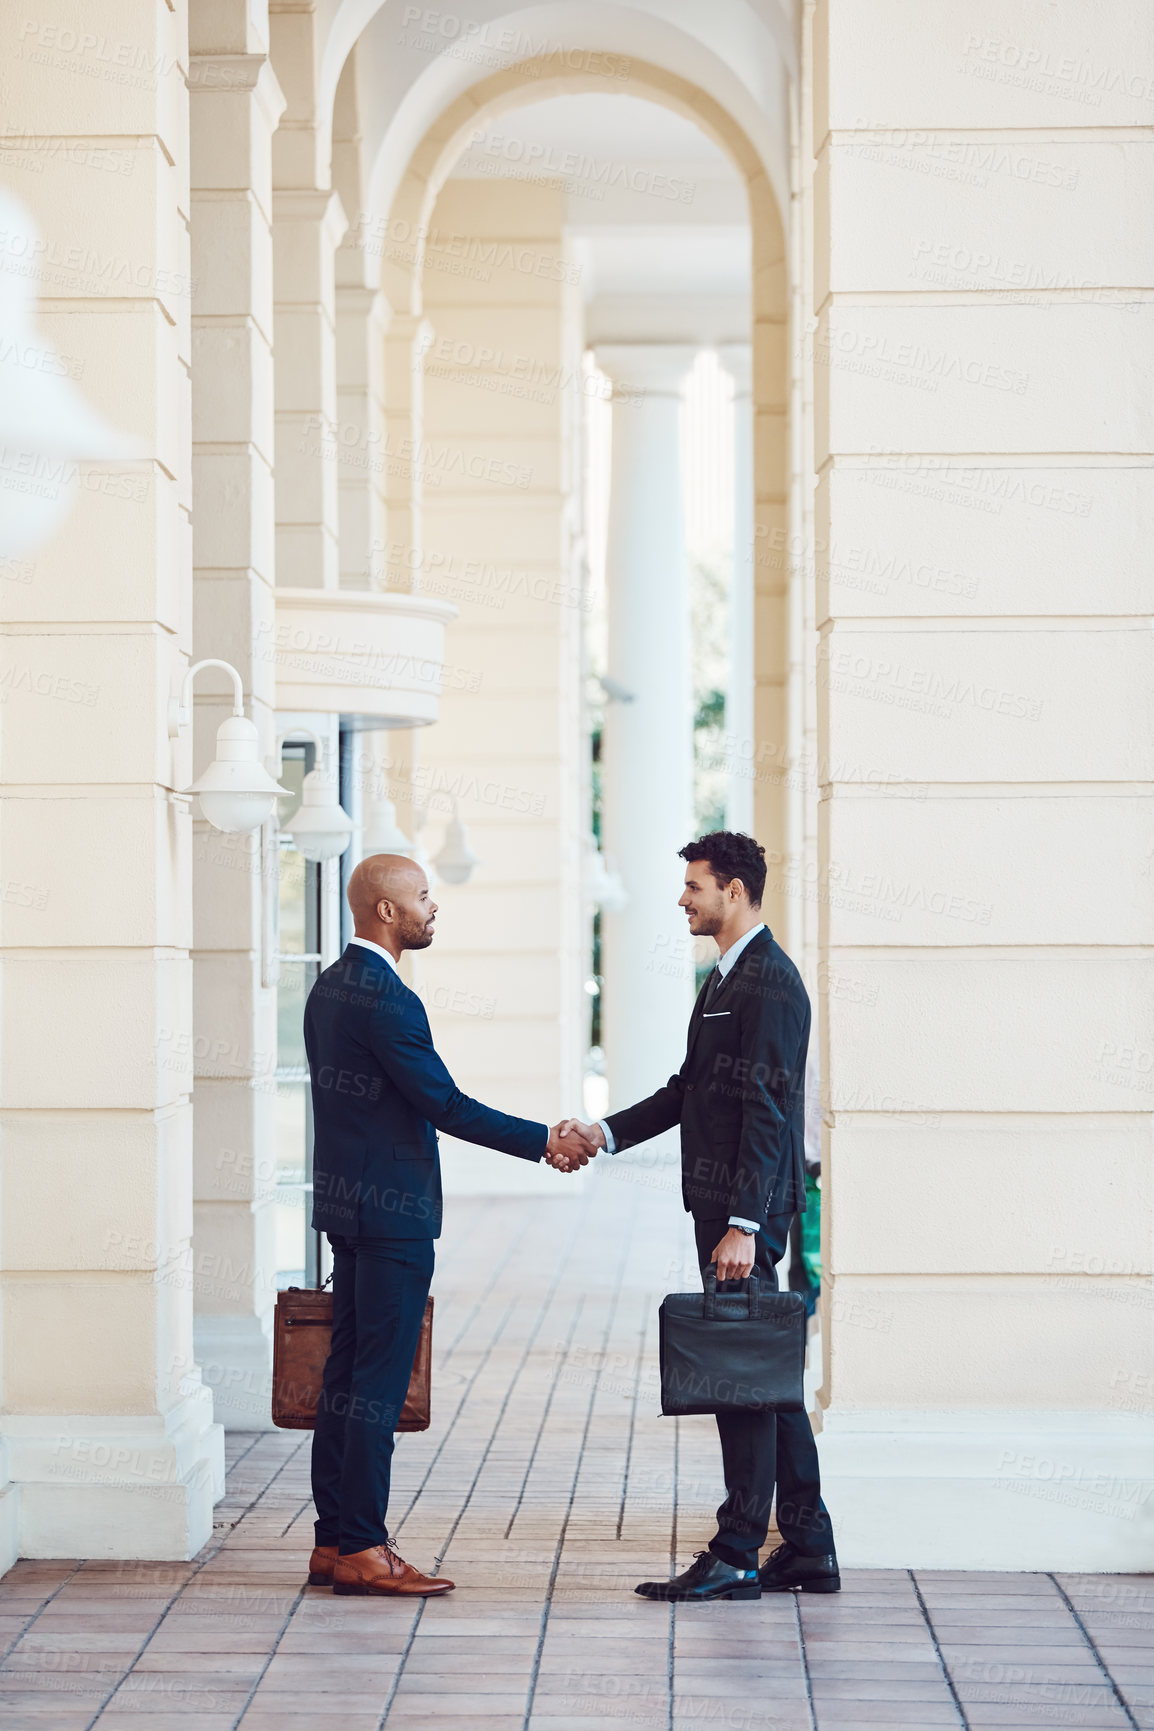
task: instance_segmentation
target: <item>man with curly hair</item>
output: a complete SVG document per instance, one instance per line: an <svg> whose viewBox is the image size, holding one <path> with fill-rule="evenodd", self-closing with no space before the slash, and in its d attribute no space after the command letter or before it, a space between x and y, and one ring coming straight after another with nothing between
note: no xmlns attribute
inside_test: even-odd
<svg viewBox="0 0 1154 1731"><path fill-rule="evenodd" d="M697 998L689 1024L687 1052L680 1070L650 1097L591 1126L575 1126L589 1149L615 1153L680 1126L683 1202L692 1216L701 1268L715 1263L718 1281L748 1277L754 1269L769 1291L777 1288L776 1266L784 1252L793 1218L806 1207L804 1092L810 1021L810 1001L798 971L762 921L760 910L766 875L764 848L746 834L723 831L706 834L679 851L686 864L682 906L692 936L714 936L721 955ZM838 1591L840 1582L830 1519L821 1498L817 1448L807 1414L749 1411L717 1414L727 1495L717 1514L717 1533L687 1571L669 1581L641 1583L635 1591L646 1598L696 1601L759 1597L762 1591ZM778 1526L784 1542L758 1570L776 1488Z"/></svg>

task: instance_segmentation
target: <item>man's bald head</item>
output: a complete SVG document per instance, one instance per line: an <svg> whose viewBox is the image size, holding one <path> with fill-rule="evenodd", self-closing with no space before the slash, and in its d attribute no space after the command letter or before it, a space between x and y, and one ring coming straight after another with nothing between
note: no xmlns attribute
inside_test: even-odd
<svg viewBox="0 0 1154 1731"><path fill-rule="evenodd" d="M354 921L355 935L386 947L397 959L403 950L428 947L432 940L437 909L430 897L426 874L415 861L398 854L378 854L362 859L350 876L347 897Z"/></svg>

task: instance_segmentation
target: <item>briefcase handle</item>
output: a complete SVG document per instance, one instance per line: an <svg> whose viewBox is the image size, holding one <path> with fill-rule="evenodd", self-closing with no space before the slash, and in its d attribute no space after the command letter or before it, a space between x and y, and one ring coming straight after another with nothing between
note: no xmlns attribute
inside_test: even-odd
<svg viewBox="0 0 1154 1731"><path fill-rule="evenodd" d="M712 1320L716 1319L716 1302L719 1297L716 1264L710 1263L703 1271L704 1300L703 1305L703 1318ZM756 1320L760 1318L760 1287L759 1278L755 1268L743 1282L748 1300L750 1318ZM741 1296L738 1294L720 1294L723 1298L727 1296Z"/></svg>

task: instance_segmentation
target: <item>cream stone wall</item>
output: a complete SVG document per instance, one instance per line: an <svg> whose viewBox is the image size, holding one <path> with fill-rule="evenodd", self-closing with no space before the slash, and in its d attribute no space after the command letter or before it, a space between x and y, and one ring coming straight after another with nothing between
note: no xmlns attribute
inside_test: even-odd
<svg viewBox="0 0 1154 1731"><path fill-rule="evenodd" d="M267 759L275 744L273 325L271 145L285 101L267 57L268 37L246 5L195 9L190 20L190 114L192 187L193 361L192 365L194 646L197 657L223 656L240 670ZM261 835L226 837L198 817L194 825L194 1265L197 1361L214 1395L216 1417L234 1428L268 1427L271 1318L275 1292L275 996L263 951L263 903L276 889L271 859L262 857ZM197 686L197 762L210 755L217 725L231 712L231 687L220 675L204 675Z"/></svg>
<svg viewBox="0 0 1154 1731"><path fill-rule="evenodd" d="M480 862L468 886L440 885L438 943L420 959L419 980L439 1047L460 1086L497 1106L547 1121L581 1108L581 1068L589 1035L583 979L591 912L581 898L588 815L580 809L582 733L578 699L585 592L576 549L582 379L576 271L565 253L560 189L450 179L433 209L422 288L425 317L422 588L451 600L461 611L446 633L446 665L438 726L419 737L415 792L428 817L422 839L435 853L454 797ZM442 1138L447 1189L471 1192L553 1189L556 1174Z"/></svg>
<svg viewBox="0 0 1154 1731"><path fill-rule="evenodd" d="M390 790L403 828L437 851L454 792L480 865L468 886L443 886L439 942L414 975L454 1074L482 1098L544 1118L577 1107L586 1025L588 783L581 715L580 284L567 280L562 197L557 188L443 180L473 127L538 92L601 88L589 56L608 49L629 62L613 89L669 104L725 146L748 186L752 240L753 677L748 698L753 824L773 855L766 910L818 989L826 1125L823 1470L846 1564L1144 1569L1153 1554L1143 1383L1153 1340L1149 944L1151 320L1150 157L1151 17L1128 1L942 0L820 0L792 20L748 5L558 4L549 27L577 55L516 65L400 45L388 7L194 0L191 10L60 3L2 21L2 175L28 215L0 237L0 265L36 288L38 333L107 422L136 441L131 460L81 465L71 517L2 590L3 767L0 1565L15 1555L190 1556L207 1536L222 1463L218 1417L261 1423L270 1290L271 992L261 968L261 866L255 844L204 830L180 792L206 762L225 687L198 684L194 729L170 743L166 711L192 654L228 657L269 750L278 708L416 728L366 734L359 801L367 822ZM448 1188L553 1187L552 1175L446 1145ZM0 473L13 492L65 484L16 441ZM445 646L444 697L425 674Z"/></svg>
<svg viewBox="0 0 1154 1731"><path fill-rule="evenodd" d="M889 0L822 0L814 33L815 415L820 714L823 1025L828 1061L826 1370L822 1455L844 1560L1000 1567L1149 1567L1151 1470L1140 1415L1128 1410L1123 1392L1152 1349L1150 1121L1141 1065L1150 1048L1148 833L1152 685L1149 580L1133 532L1150 508L1151 253L1133 206L1150 172L1142 71L1151 65L1148 17L1125 7L929 6L906 53L906 10Z"/></svg>
<svg viewBox="0 0 1154 1731"><path fill-rule="evenodd" d="M110 69L95 52L88 7L60 5L43 24L9 11L0 27L5 70L4 126L16 142L10 179L28 219L3 237L3 267L33 283L38 299L37 335L63 357L89 404L136 443L132 462L82 466L68 524L32 556L29 582L4 584L4 877L30 885L29 896L3 906L3 1442L12 1489L4 1498L3 1555L190 1557L211 1533L211 1508L223 1485L222 1436L193 1354L191 1133L193 1069L191 836L188 802L172 792L187 783L192 739L170 746L164 719L191 645L190 295L187 46L180 14L144 6L119 20L132 64ZM42 466L34 484L52 490L68 483Z"/></svg>

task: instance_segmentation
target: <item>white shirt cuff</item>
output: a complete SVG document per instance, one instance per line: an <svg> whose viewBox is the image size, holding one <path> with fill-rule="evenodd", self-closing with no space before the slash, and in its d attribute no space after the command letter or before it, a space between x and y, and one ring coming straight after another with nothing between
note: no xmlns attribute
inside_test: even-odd
<svg viewBox="0 0 1154 1731"><path fill-rule="evenodd" d="M615 1140L612 1132L608 1124L605 1120L600 1120L598 1123L605 1139L605 1151L611 1155L615 1154L616 1150Z"/></svg>
<svg viewBox="0 0 1154 1731"><path fill-rule="evenodd" d="M758 1223L744 1218L733 1216L729 1216L729 1225L743 1227L753 1232L758 1231Z"/></svg>

